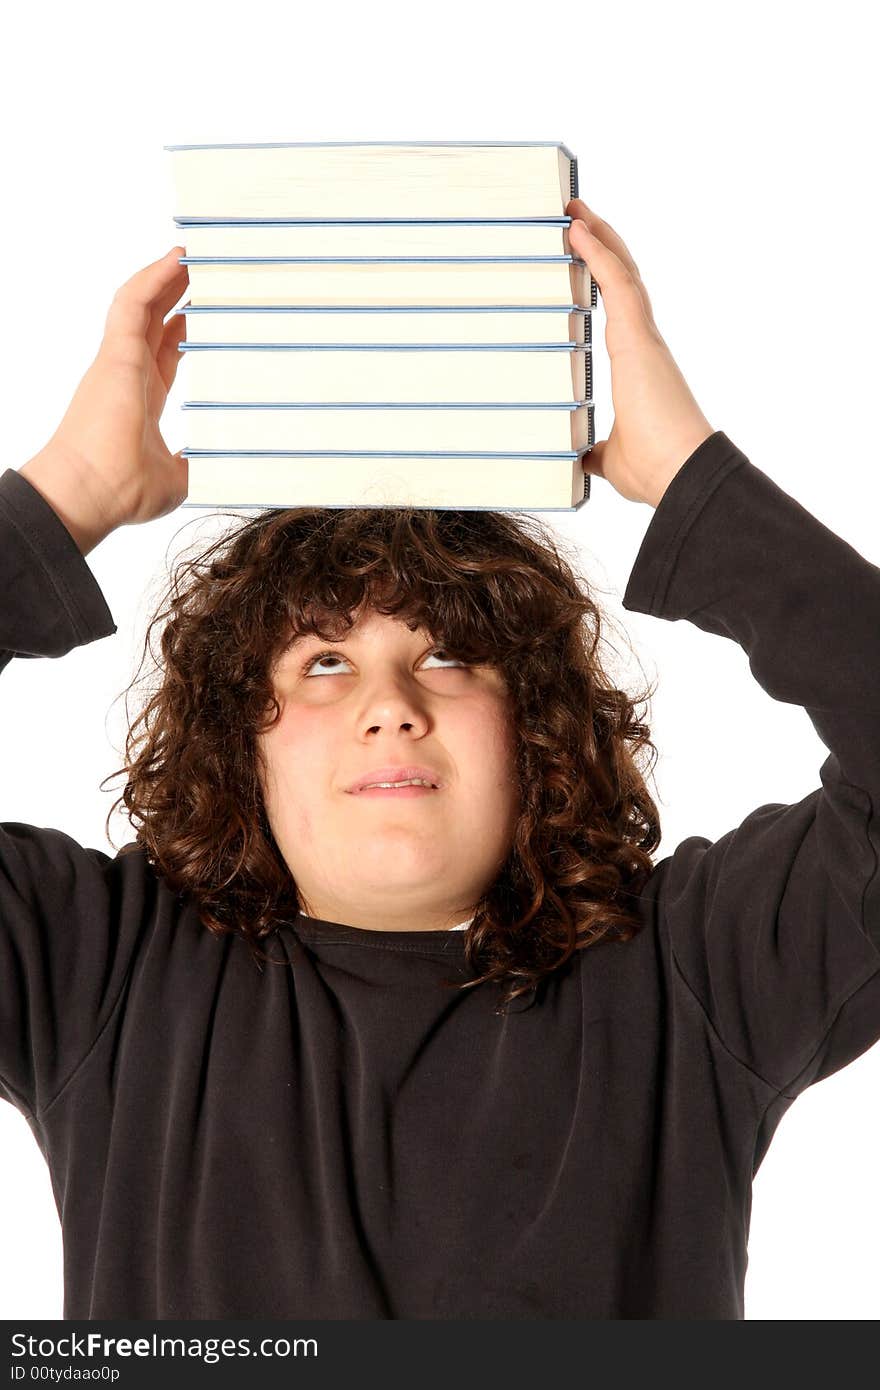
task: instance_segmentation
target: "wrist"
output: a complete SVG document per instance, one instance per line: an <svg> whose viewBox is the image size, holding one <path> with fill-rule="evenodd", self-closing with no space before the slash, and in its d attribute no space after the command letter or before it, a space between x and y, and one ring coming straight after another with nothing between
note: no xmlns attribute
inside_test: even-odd
<svg viewBox="0 0 880 1390"><path fill-rule="evenodd" d="M27 462L18 470L55 512L84 556L96 546L120 524L113 520L91 476L62 453L46 447Z"/></svg>
<svg viewBox="0 0 880 1390"><path fill-rule="evenodd" d="M705 426L700 428L682 444L678 451L678 456L681 461L657 476L652 482L643 500L656 509L673 480L702 444L716 431L705 421Z"/></svg>
<svg viewBox="0 0 880 1390"><path fill-rule="evenodd" d="M648 505L656 509L673 479L683 465L683 464L654 484L647 492L642 500Z"/></svg>

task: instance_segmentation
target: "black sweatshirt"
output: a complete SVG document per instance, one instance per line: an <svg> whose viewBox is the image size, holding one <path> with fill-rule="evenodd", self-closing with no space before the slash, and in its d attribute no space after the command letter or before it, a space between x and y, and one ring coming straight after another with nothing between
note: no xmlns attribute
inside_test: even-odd
<svg viewBox="0 0 880 1390"><path fill-rule="evenodd" d="M805 707L829 755L819 769L820 786L795 804L762 804L715 842L694 834L656 865L640 900L645 924L632 940L589 947L504 1018L495 984L461 994L441 987L442 978L467 978L463 931L375 931L298 917L263 943L282 964L258 968L241 938L215 939L151 869L142 850L113 858L56 830L11 822L0 827L0 1093L24 1113L48 1162L63 1231L66 1318L742 1319L752 1179L783 1113L799 1093L866 1051L880 1036L880 571L817 520L717 431L688 458L652 515L624 593L623 607L669 620L684 618L743 646L755 677L772 698ZM57 656L116 631L98 584L59 517L18 472L0 475L0 656Z"/></svg>

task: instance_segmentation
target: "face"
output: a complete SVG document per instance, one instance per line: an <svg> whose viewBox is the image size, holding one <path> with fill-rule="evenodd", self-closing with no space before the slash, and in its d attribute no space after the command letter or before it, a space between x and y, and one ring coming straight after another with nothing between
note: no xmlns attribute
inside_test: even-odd
<svg viewBox="0 0 880 1390"><path fill-rule="evenodd" d="M312 917L353 926L387 930L441 929L455 926L472 915L475 904L496 877L510 850L519 805L510 699L502 671L492 666L466 665L400 618L364 610L340 641L328 643L310 634L297 638L273 669L273 684L282 715L270 731L257 736L265 764L263 786L267 815L277 842L297 884L302 910ZM436 790L366 793L349 790L354 782L380 768L421 765L439 785Z"/></svg>

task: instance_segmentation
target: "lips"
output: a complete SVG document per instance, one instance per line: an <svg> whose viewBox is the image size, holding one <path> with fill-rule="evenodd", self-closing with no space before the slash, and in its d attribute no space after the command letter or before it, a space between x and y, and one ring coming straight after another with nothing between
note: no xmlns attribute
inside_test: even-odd
<svg viewBox="0 0 880 1390"><path fill-rule="evenodd" d="M412 765L394 765L369 770L347 788L348 792L355 794L372 784L387 782L400 782L412 779L421 779L430 783L438 790L444 785L439 775L434 769L424 766Z"/></svg>

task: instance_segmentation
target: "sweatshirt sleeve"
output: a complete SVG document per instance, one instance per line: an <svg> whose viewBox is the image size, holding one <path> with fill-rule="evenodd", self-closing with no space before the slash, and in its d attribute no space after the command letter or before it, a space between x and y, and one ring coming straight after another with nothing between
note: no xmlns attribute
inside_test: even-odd
<svg viewBox="0 0 880 1390"><path fill-rule="evenodd" d="M829 755L819 767L820 786L795 804L762 804L714 843L696 834L685 839L653 875L658 925L671 962L726 1050L780 1093L793 1096L868 1050L880 1033L880 571L773 482L719 430L697 448L667 488L649 524L625 590L623 607L673 621L685 618L706 632L737 641L747 654L751 672L771 698L804 707Z"/></svg>
<svg viewBox="0 0 880 1390"><path fill-rule="evenodd" d="M99 850L84 848L62 831L16 822L0 824L0 1097L35 1117L55 1098L91 1048L120 988L126 967L122 940L114 930L119 888L117 862ZM57 514L21 474L11 469L0 474L0 673L14 657L58 657L77 647L117 631L99 587L76 544ZM22 739L39 737L37 728L22 731Z"/></svg>

